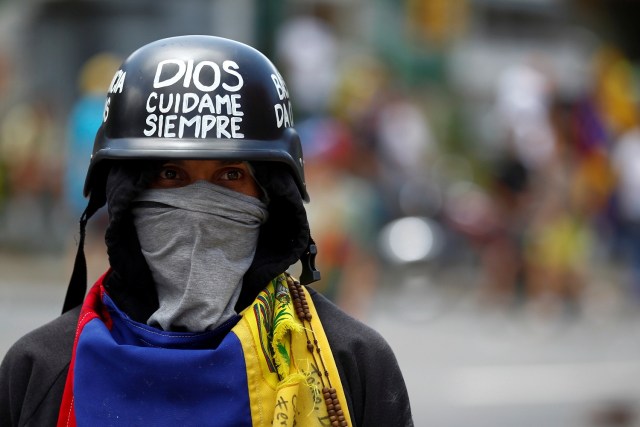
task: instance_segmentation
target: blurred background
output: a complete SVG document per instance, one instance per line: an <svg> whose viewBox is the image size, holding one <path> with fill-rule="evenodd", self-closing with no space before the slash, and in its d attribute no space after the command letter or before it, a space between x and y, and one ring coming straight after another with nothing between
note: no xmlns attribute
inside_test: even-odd
<svg viewBox="0 0 640 427"><path fill-rule="evenodd" d="M101 120L105 92L122 59L142 44L164 37L192 33L224 36L251 44L272 58L286 78L292 96L296 126L302 136L311 201L308 208L323 278L316 286L348 312L379 330L394 348L408 385L417 426L640 426L640 123L639 118L640 2L629 0L162 0L27 1L0 0L0 356L21 335L59 314L78 239L77 222L86 202L81 193L95 132ZM91 219L87 248L91 283L107 266L102 237L105 213Z"/></svg>

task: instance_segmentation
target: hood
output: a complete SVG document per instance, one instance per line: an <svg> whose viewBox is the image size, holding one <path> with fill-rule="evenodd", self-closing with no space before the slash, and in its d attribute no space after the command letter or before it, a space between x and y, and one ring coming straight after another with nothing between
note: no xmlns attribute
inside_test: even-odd
<svg viewBox="0 0 640 427"><path fill-rule="evenodd" d="M158 307L158 299L149 268L141 252L130 209L132 200L148 186L161 164L157 162L141 161L121 161L113 162L107 175L104 194L93 191L90 198L89 207L83 216L85 221L106 202L110 220L105 235L105 240L111 271L105 281L105 286L114 302L134 320L144 323ZM274 162L252 162L255 176L262 188L267 192L269 200L268 208L269 214L267 222L261 227L254 259L243 280L243 287L236 308L239 312L251 303L268 282L308 253L311 240L309 226L301 194L293 177L285 165ZM74 281L79 281L84 267L84 289L86 289L86 266L79 265L77 257L67 299ZM84 234L84 226L81 219L81 234ZM82 250L80 246L77 253L80 257ZM65 309L72 308L65 302Z"/></svg>

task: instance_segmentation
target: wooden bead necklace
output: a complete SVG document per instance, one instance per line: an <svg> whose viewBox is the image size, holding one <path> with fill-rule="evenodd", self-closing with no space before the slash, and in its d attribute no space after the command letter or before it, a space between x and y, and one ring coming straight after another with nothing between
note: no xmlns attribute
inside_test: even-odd
<svg viewBox="0 0 640 427"><path fill-rule="evenodd" d="M320 376L323 397L325 402L332 427L348 427L348 423L345 417L340 403L338 399L336 389L332 386L326 366L311 323L312 315L309 309L305 294L299 281L287 274L287 282L296 314L300 321L306 326L304 329L307 341L307 349L311 354L316 365L322 368L323 372ZM313 338L313 343L310 338L309 329ZM318 365L318 358L320 362Z"/></svg>

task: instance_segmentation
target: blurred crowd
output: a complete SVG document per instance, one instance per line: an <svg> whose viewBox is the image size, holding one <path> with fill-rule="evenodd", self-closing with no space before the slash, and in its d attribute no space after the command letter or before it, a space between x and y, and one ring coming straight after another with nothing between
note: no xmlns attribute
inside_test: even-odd
<svg viewBox="0 0 640 427"><path fill-rule="evenodd" d="M500 69L482 103L481 126L471 126L474 119L456 105L466 99L451 86L443 98L440 87L404 84L379 57L359 54L338 60L338 41L322 22L307 17L292 21L282 29L281 50L294 93L307 93L298 124L303 138L312 199L310 213L330 294L354 313L365 314L368 299L361 296L373 291L385 265L424 263L425 272L435 264L479 269L480 275L474 286L483 302L516 307L525 306L546 314L579 315L585 287L606 276L609 280L599 284L620 292L633 304L640 302L640 151L637 68L617 46L599 41L584 59L585 83L569 95L563 89L542 52L535 52ZM421 248L419 240L440 239L420 256L393 259L382 246L395 244L381 239L381 229L405 216L431 219L440 235L416 229L414 234L400 236L404 251Z"/></svg>
<svg viewBox="0 0 640 427"><path fill-rule="evenodd" d="M599 34L580 58L581 82L568 93L551 61L538 49L501 65L498 73L491 73L481 95L465 91L453 76L483 71L455 69L461 63L451 60L456 43L469 33L474 1L430 2L407 1L397 8L414 18L392 24L394 13L382 17L392 32L402 33L412 48L421 45L423 67L405 61L396 47L386 50L345 37L334 25L336 11L329 5L286 16L274 32L272 55L286 78L295 103L295 123L303 142L307 179L312 200L307 209L319 251L317 262L323 274L322 291L358 317L366 317L372 295L385 279L384 270L401 265L477 269L480 273L473 287L488 304L523 305L570 314L579 313L582 295L592 276L603 269L615 271L620 281L606 285L619 288L629 301L640 303L640 118L638 114L638 66L617 46ZM17 88L28 84L12 66L16 51L0 54L0 247L4 250L67 252L74 244L75 224L83 208L82 187L95 132L102 118L103 96L118 65L120 52L96 52L79 67L76 76L57 76L75 83L74 102L61 110L50 94L26 97ZM392 222L409 217L422 218L432 228L409 230L396 241L384 240L382 231ZM450 9L447 20L432 20L434 3ZM399 246L407 256L389 257L389 246ZM388 2L375 3L386 13L394 7ZM416 23L415 16L427 17Z"/></svg>

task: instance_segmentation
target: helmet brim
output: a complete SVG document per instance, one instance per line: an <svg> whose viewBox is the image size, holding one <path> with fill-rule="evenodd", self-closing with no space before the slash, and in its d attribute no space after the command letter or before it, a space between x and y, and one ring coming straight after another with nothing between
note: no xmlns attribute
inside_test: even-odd
<svg viewBox="0 0 640 427"><path fill-rule="evenodd" d="M181 139L125 138L111 139L103 137L102 144L103 148L96 150L92 156L86 178L83 193L86 198L91 192L97 174L105 173L104 168L99 167L108 161L129 160L150 160L173 159L208 160L274 161L284 163L289 166L304 201L309 203L309 198L304 180L300 174L303 169L303 161L302 152L298 149L299 143L287 138L268 141L263 140L229 139L206 140L200 139Z"/></svg>

